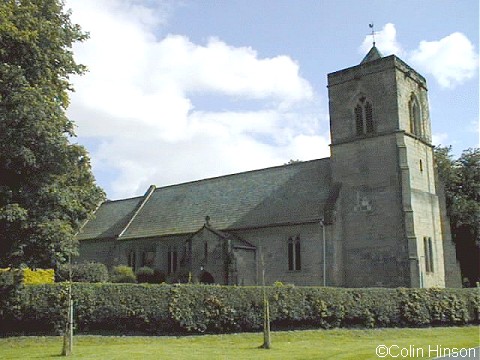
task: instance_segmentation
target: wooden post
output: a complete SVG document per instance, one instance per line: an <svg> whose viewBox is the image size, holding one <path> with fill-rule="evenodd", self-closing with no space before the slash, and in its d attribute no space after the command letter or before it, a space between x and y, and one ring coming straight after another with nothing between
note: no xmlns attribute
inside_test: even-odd
<svg viewBox="0 0 480 360"><path fill-rule="evenodd" d="M267 349L271 348L270 325L269 303L268 298L266 293L265 278L265 264L264 259L263 250L264 249L260 248L261 255L262 271L262 279L263 297L264 319L263 333L264 335L264 341L261 348Z"/></svg>
<svg viewBox="0 0 480 360"><path fill-rule="evenodd" d="M73 346L73 312L72 289L72 263L71 256L72 252L70 250L69 259L69 274L67 300L68 313L67 316L66 327L63 339L63 343L62 356L69 356L72 354Z"/></svg>
<svg viewBox="0 0 480 360"><path fill-rule="evenodd" d="M78 230L73 236L70 240L70 247L68 256L69 274L68 284L67 305L68 309L66 325L65 332L63 340L62 356L70 356L73 351L73 315L74 309L72 295L72 259L74 247L73 242L74 238L82 231L84 227L87 223L91 217L88 217L83 223ZM94 215L100 207L103 202L104 201L100 201L97 205L96 209L93 211L92 215ZM149 189L150 193L153 191L151 186Z"/></svg>

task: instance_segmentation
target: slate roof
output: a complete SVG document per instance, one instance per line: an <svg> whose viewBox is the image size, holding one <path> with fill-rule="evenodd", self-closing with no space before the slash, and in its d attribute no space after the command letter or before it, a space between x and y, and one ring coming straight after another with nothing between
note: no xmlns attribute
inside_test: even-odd
<svg viewBox="0 0 480 360"><path fill-rule="evenodd" d="M136 197L127 199L114 201L107 201L103 203L95 213L95 216L92 220L88 221L76 238L80 240L97 238L99 239L116 237L124 229L135 210L140 203L143 197Z"/></svg>
<svg viewBox="0 0 480 360"><path fill-rule="evenodd" d="M112 214L136 214L119 239L127 239L193 233L205 225L205 217L209 216L211 225L223 231L237 229L251 228L275 225L300 223L316 221L323 216L323 209L329 197L331 181L330 158L316 160L246 172L164 187L156 189L136 213L135 208L139 203L139 198L104 203L97 212L97 216L91 223L106 221L114 227L107 232L108 224L91 225L85 227L80 239L96 237L97 232L89 230L101 228L105 231L101 234L114 233L122 222L126 225L125 217L120 220L121 216L116 217ZM113 222L113 218L118 218L118 222Z"/></svg>
<svg viewBox="0 0 480 360"><path fill-rule="evenodd" d="M382 58L383 57L379 50L375 47L377 46L373 46L361 62L361 64Z"/></svg>

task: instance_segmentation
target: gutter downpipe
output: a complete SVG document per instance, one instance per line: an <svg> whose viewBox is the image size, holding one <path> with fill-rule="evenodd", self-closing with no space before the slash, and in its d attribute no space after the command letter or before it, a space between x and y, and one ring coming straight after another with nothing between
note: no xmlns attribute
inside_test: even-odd
<svg viewBox="0 0 480 360"><path fill-rule="evenodd" d="M326 287L326 242L325 222L323 218L319 221L321 228L322 226L322 232L323 250L322 248L323 256L323 286Z"/></svg>

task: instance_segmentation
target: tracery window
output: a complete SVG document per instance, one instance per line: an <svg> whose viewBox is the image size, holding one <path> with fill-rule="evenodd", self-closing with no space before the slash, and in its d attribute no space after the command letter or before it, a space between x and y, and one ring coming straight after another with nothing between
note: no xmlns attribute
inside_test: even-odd
<svg viewBox="0 0 480 360"><path fill-rule="evenodd" d="M359 100L354 110L355 115L356 133L358 135L362 135L375 132L375 128L374 124L372 104L363 96Z"/></svg>
<svg viewBox="0 0 480 360"><path fill-rule="evenodd" d="M301 245L300 238L298 235L295 240L291 237L288 240L288 269L291 271L297 271L301 270Z"/></svg>

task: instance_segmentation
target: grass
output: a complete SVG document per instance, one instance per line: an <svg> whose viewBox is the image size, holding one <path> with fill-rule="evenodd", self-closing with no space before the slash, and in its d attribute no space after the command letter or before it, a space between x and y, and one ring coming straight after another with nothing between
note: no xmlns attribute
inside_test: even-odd
<svg viewBox="0 0 480 360"><path fill-rule="evenodd" d="M375 351L377 346L383 344L388 346L397 345L401 348L414 349L414 353L410 352L406 358L435 358L435 353L429 353L429 345L433 350L438 344L442 348L468 348L480 346L480 328L475 326L461 327L414 329L392 329L348 330L344 329L324 330L288 331L272 333L272 350L258 349L264 337L261 333L253 333L175 337L140 337L78 336L74 337L73 359L172 359L176 360L187 359L276 359L360 359L376 359ZM41 359L58 358L62 348L62 337L11 337L0 339L0 359ZM424 357L414 357L421 354L422 348Z"/></svg>

